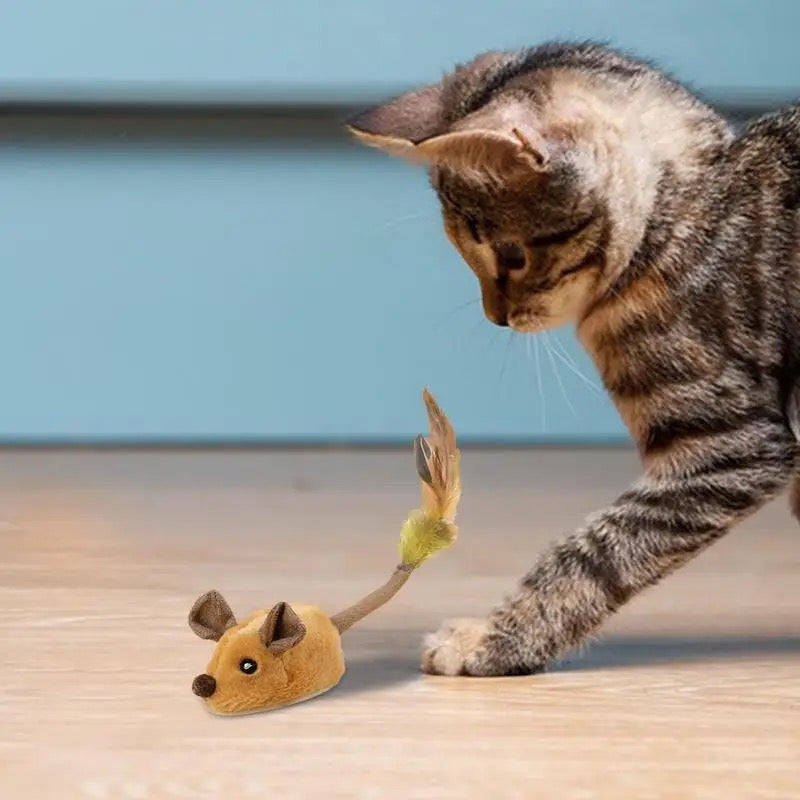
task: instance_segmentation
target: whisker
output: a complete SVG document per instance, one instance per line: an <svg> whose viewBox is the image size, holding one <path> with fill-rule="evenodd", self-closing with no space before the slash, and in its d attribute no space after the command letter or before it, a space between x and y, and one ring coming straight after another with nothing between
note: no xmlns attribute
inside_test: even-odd
<svg viewBox="0 0 800 800"><path fill-rule="evenodd" d="M543 343L551 364L552 369L560 388L563 398L574 416L578 417L576 410L569 397L566 391L553 355L553 348L549 337L547 331L543 331L544 336Z"/></svg>
<svg viewBox="0 0 800 800"><path fill-rule="evenodd" d="M601 395L604 395L603 390L581 372L577 367L572 365L557 349L553 349L553 354L561 360L564 365L594 391Z"/></svg>
<svg viewBox="0 0 800 800"><path fill-rule="evenodd" d="M498 382L501 382L504 376L506 368L508 361L508 357L510 349L511 343L514 337L514 331L509 331L502 364L499 377Z"/></svg>
<svg viewBox="0 0 800 800"><path fill-rule="evenodd" d="M485 321L483 317L479 317L473 325L469 328L468 333L473 335L477 329L484 325L486 321Z"/></svg>
<svg viewBox="0 0 800 800"><path fill-rule="evenodd" d="M557 336L555 336L551 341L555 348L559 350L564 357L574 368L578 369L578 367L571 355L566 349Z"/></svg>
<svg viewBox="0 0 800 800"><path fill-rule="evenodd" d="M429 212L417 212L417 213L405 215L379 223L370 229L366 231L366 235L374 235L385 231L398 225L430 217Z"/></svg>
<svg viewBox="0 0 800 800"><path fill-rule="evenodd" d="M478 303L480 299L474 298L467 301L444 313L438 321L433 326L432 330L437 331L457 313L465 309Z"/></svg>
<svg viewBox="0 0 800 800"><path fill-rule="evenodd" d="M547 419L546 410L546 405L544 395L539 350L539 341L538 337L534 337L534 351L537 377L537 381L541 404L542 416L542 431L545 432Z"/></svg>

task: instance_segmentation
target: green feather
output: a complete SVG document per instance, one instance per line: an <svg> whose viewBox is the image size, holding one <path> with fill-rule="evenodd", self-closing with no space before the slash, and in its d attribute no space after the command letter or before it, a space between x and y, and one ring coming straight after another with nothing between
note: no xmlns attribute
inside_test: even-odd
<svg viewBox="0 0 800 800"><path fill-rule="evenodd" d="M439 518L434 518L421 511L414 511L408 517L401 530L400 553L402 564L415 568L436 553L450 546L458 536L456 527Z"/></svg>

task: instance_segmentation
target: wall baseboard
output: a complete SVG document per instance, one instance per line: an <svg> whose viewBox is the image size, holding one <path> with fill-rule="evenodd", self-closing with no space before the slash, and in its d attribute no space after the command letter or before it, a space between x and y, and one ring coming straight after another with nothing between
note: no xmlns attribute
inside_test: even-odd
<svg viewBox="0 0 800 800"><path fill-rule="evenodd" d="M277 105L184 103L172 104L139 104L109 103L95 104L16 102L0 103L0 140L105 139L145 140L152 139L243 141L285 140L286 144L299 144L310 139L339 140L344 145L350 140L345 129L346 121L364 106L343 102L325 102L317 104L281 104ZM708 94L708 102L736 125L792 102L793 98L780 93L744 94L729 91Z"/></svg>

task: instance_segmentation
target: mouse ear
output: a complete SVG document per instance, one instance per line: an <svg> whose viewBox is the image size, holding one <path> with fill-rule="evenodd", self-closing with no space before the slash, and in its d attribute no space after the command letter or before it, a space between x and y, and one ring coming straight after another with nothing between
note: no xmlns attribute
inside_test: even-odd
<svg viewBox="0 0 800 800"><path fill-rule="evenodd" d="M188 622L194 633L201 638L218 641L227 629L236 625L236 621L232 611L222 595L218 591L212 590L202 595L196 600L189 613Z"/></svg>
<svg viewBox="0 0 800 800"><path fill-rule="evenodd" d="M275 655L279 655L294 647L302 641L306 634L307 630L300 618L290 605L284 602L278 602L269 612L260 629L260 638L267 649Z"/></svg>

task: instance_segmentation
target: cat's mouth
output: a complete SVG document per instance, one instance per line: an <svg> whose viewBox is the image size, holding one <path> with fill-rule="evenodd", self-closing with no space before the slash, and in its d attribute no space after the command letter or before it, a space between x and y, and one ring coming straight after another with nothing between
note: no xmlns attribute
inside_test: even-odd
<svg viewBox="0 0 800 800"><path fill-rule="evenodd" d="M547 326L541 316L525 310L519 312L515 312L509 315L508 320L509 327L514 331L520 333L534 333L544 330Z"/></svg>
<svg viewBox="0 0 800 800"><path fill-rule="evenodd" d="M574 320L574 315L567 309L551 309L539 310L527 308L523 308L508 314L508 326L516 333L536 333L555 328Z"/></svg>

